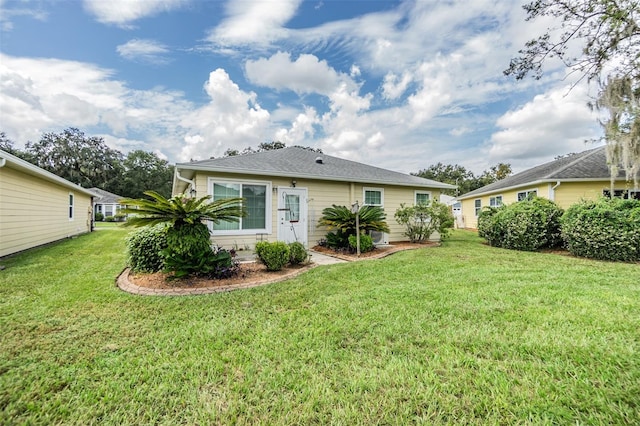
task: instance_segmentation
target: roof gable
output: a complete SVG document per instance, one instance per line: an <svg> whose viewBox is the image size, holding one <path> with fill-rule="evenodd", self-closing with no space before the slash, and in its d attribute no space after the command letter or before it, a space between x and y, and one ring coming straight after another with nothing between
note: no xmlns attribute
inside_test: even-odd
<svg viewBox="0 0 640 426"><path fill-rule="evenodd" d="M175 169L183 171L210 171L243 174L250 174L270 176L282 176L326 180L426 187L446 189L454 189L455 186L360 163L328 155L297 147L290 147L281 149L221 158L177 164Z"/></svg>
<svg viewBox="0 0 640 426"><path fill-rule="evenodd" d="M118 204L120 199L125 197L117 195L99 188L94 187L89 190L97 195L94 201L100 204Z"/></svg>
<svg viewBox="0 0 640 426"><path fill-rule="evenodd" d="M463 199L511 188L515 188L546 181L571 180L594 180L601 179L606 180L610 179L610 173L606 157L606 147L602 146L576 154L561 158L529 169L462 195L457 199ZM623 178L623 173L619 172L618 178Z"/></svg>

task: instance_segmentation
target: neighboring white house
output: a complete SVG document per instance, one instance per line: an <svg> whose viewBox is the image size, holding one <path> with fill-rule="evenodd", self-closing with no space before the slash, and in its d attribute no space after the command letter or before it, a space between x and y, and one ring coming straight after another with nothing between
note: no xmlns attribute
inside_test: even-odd
<svg viewBox="0 0 640 426"><path fill-rule="evenodd" d="M119 201L123 197L95 187L90 189L90 191L96 194L93 204L94 208L94 213L101 213L104 218L112 217L119 213L119 211L126 206L120 204Z"/></svg>
<svg viewBox="0 0 640 426"><path fill-rule="evenodd" d="M92 192L4 151L0 150L0 257L65 238L92 231Z"/></svg>

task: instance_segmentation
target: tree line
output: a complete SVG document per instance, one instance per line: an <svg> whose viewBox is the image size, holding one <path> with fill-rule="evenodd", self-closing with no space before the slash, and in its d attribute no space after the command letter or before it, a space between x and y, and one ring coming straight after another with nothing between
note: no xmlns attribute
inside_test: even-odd
<svg viewBox="0 0 640 426"><path fill-rule="evenodd" d="M86 188L96 187L127 198L142 198L144 191L153 190L166 197L171 197L174 166L154 153L141 150L134 150L125 155L119 151L108 147L102 137L88 136L76 128L68 128L59 133L45 133L39 141L27 143L24 149L16 148L14 142L7 138L5 132L0 132L0 149L18 157L54 174Z"/></svg>

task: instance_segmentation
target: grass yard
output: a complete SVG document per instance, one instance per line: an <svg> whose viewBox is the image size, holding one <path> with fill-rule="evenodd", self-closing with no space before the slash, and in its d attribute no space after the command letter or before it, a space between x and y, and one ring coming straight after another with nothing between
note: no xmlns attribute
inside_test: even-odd
<svg viewBox="0 0 640 426"><path fill-rule="evenodd" d="M376 424L640 424L640 265L597 262L556 255L515 252L483 246L474 233L458 231L441 247L402 252L385 259L319 267L290 281L232 293L178 298L132 296L117 289L113 281L125 264L123 229L98 232L1 261L7 268L0 272L0 424Z"/></svg>

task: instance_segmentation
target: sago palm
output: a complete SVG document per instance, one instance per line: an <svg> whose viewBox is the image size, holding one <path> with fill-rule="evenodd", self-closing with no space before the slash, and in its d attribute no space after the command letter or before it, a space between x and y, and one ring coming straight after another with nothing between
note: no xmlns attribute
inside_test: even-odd
<svg viewBox="0 0 640 426"><path fill-rule="evenodd" d="M356 233L356 214L351 212L349 208L342 206L332 205L332 207L325 208L322 212L322 216L319 221L319 226L325 226L331 229L335 229L339 232L349 235ZM359 210L359 226L361 231L373 231L390 232L387 223L385 222L386 216L382 208L375 206L362 206Z"/></svg>
<svg viewBox="0 0 640 426"><path fill-rule="evenodd" d="M123 199L119 202L128 206L122 212L133 215L126 221L126 226L144 226L165 223L175 228L179 228L185 225L193 225L207 219L215 223L224 222L238 222L240 218L246 215L242 202L243 198L229 198L209 202L212 196L208 195L199 199L187 197L183 195L178 195L168 199L153 191L147 191L143 193L152 199Z"/></svg>

